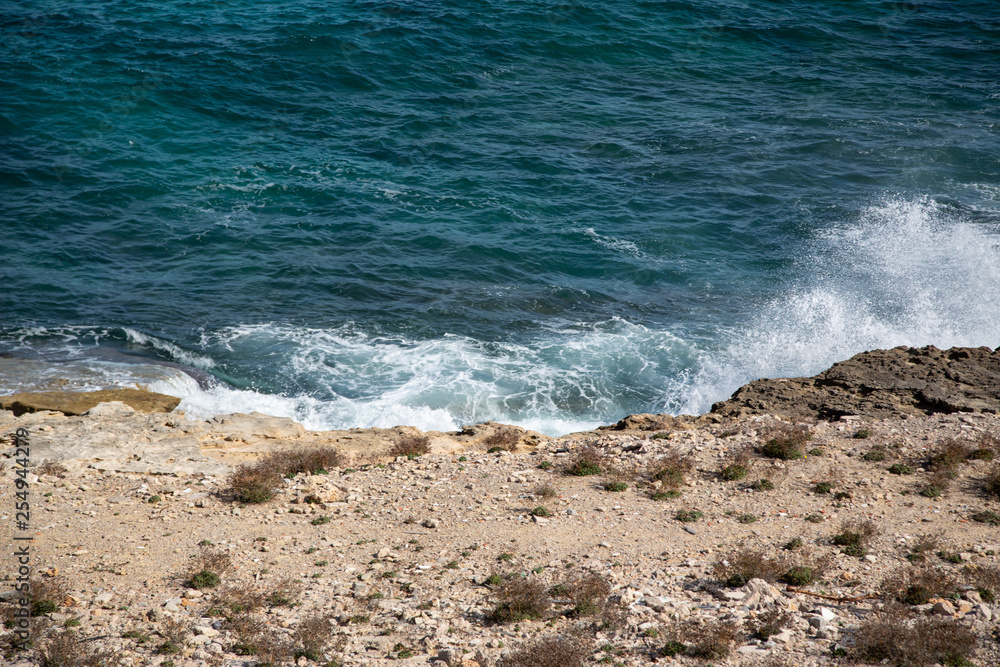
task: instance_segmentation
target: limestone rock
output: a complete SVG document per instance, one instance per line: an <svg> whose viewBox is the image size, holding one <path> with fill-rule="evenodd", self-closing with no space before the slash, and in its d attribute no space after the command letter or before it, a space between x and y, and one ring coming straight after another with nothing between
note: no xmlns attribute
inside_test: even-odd
<svg viewBox="0 0 1000 667"><path fill-rule="evenodd" d="M61 391L20 393L0 398L0 409L11 410L16 417L31 412L50 411L61 412L69 416L82 415L102 403L121 402L140 412L148 413L157 412L171 412L180 402L179 398L158 393L134 389L107 389L98 391L84 392Z"/></svg>
<svg viewBox="0 0 1000 667"><path fill-rule="evenodd" d="M769 414L797 420L825 419L836 420L843 416L856 415L871 418L888 418L958 412L1000 412L1000 348L952 348L946 351L929 345L920 349L904 347L860 353L811 378L766 379L756 380L738 389L730 399L714 404L711 412L726 417Z"/></svg>

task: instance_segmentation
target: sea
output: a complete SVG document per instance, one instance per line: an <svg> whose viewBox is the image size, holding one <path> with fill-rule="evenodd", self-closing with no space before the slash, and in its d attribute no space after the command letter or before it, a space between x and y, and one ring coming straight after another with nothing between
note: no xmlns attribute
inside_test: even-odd
<svg viewBox="0 0 1000 667"><path fill-rule="evenodd" d="M991 1L741 0L397 0L5 0L0 15L0 392L135 386L177 396L191 417L254 411L293 418L311 429L406 425L446 431L489 419L557 435L612 422L632 412L702 413L754 378L810 375L864 350L897 346L1000 346L1000 2Z"/></svg>

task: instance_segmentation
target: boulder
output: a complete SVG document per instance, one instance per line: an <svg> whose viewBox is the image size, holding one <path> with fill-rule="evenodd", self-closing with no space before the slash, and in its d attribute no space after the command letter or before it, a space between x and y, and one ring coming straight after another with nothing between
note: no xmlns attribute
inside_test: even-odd
<svg viewBox="0 0 1000 667"><path fill-rule="evenodd" d="M17 416L32 412L51 411L60 412L68 416L82 415L102 403L119 402L129 406L134 410L145 413L162 412L172 412L180 402L179 398L149 391L134 389L106 389L95 391L84 392L64 391L38 392L22 393L0 397L0 409L10 410Z"/></svg>

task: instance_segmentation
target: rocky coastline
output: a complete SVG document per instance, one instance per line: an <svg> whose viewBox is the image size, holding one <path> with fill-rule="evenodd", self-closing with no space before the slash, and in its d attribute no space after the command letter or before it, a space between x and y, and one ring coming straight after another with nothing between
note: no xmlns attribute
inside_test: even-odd
<svg viewBox="0 0 1000 667"><path fill-rule="evenodd" d="M38 594L52 598L32 621L33 647L15 650L12 629L0 634L0 651L10 665L42 664L231 665L430 665L453 667L596 664L835 665L860 661L934 665L945 655L931 646L916 658L872 649L873 624L890 609L912 627L934 627L965 643L962 665L999 665L1000 574L1000 355L1000 349L927 347L866 351L811 378L758 379L700 416L632 415L598 430L555 438L490 421L450 433L419 431L409 426L312 432L291 420L254 413L195 420L175 411L176 399L130 389L94 396L62 392L0 397L0 514L9 532L16 498L13 432L25 428L31 444L32 574ZM336 466L286 476L267 502L247 502L234 495L232 471L288 457L291 451L335 451ZM15 559L7 555L0 573L0 614L13 623ZM908 598L899 581L934 575L936 582L921 599ZM550 651L578 662L539 662ZM421 451L400 456L402 443L420 443ZM861 544L842 544L854 529Z"/></svg>

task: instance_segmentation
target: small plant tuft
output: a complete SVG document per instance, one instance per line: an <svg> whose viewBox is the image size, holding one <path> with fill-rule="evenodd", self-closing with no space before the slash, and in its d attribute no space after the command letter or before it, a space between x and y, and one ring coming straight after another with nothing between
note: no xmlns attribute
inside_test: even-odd
<svg viewBox="0 0 1000 667"><path fill-rule="evenodd" d="M430 451L430 438L423 435L403 434L398 437L388 455L394 458L401 457L405 457L411 460Z"/></svg>
<svg viewBox="0 0 1000 667"><path fill-rule="evenodd" d="M781 424L770 428L763 435L765 442L761 452L767 457L782 460L793 460L803 458L805 453L805 445L811 439L811 435L806 427Z"/></svg>
<svg viewBox="0 0 1000 667"><path fill-rule="evenodd" d="M869 519L849 519L841 522L840 532L832 537L832 544L843 547L844 554L861 558L867 554L867 548L870 542L879 532L876 524Z"/></svg>
<svg viewBox="0 0 1000 667"><path fill-rule="evenodd" d="M891 474L898 475L909 475L914 473L913 468L908 465L904 463L895 463L888 468L888 470Z"/></svg>
<svg viewBox="0 0 1000 667"><path fill-rule="evenodd" d="M601 474L608 465L607 458L593 446L586 446L575 453L565 470L566 474L574 476L591 476Z"/></svg>
<svg viewBox="0 0 1000 667"><path fill-rule="evenodd" d="M675 519L678 521L687 523L699 521L704 515L700 510L679 510L675 515Z"/></svg>

